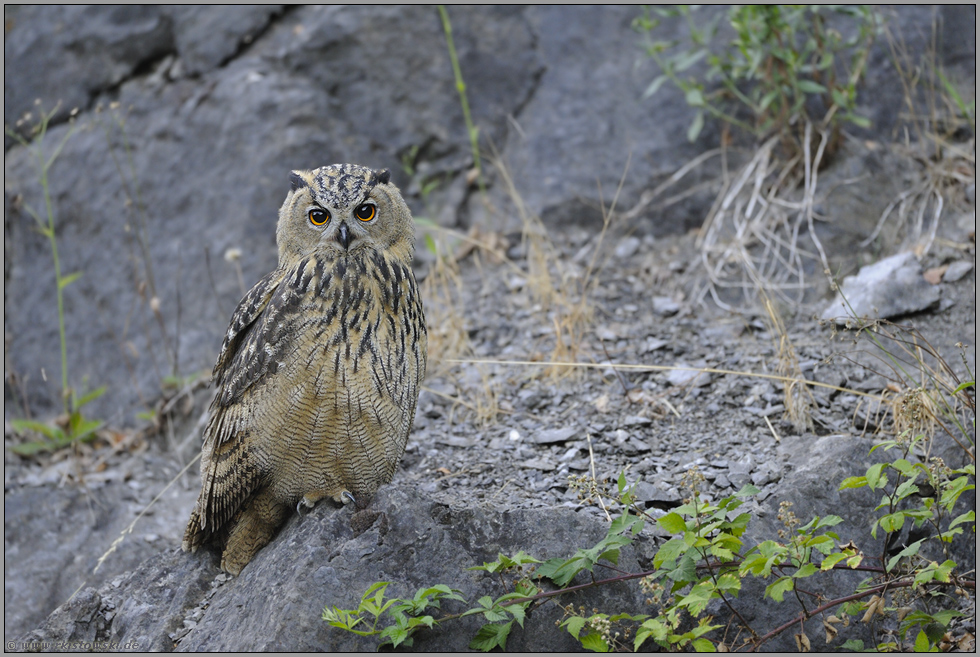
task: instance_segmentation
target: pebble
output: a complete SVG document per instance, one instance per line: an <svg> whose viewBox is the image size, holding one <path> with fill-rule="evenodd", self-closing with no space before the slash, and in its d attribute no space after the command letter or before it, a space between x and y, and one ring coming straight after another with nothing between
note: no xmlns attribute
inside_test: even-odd
<svg viewBox="0 0 980 657"><path fill-rule="evenodd" d="M667 382L676 387L701 387L710 384L711 380L711 375L706 372L699 372L694 369L686 369L689 368L702 368L707 366L704 362L692 364L683 361L679 361L674 364L674 368L684 368L682 369L674 369L668 372L667 377Z"/></svg>
<svg viewBox="0 0 980 657"><path fill-rule="evenodd" d="M680 309L680 305L670 297L658 296L652 299L653 312L663 317L668 317L677 314Z"/></svg>
<svg viewBox="0 0 980 657"><path fill-rule="evenodd" d="M637 237L629 236L620 241L615 250L615 256L619 259L625 259L630 257L636 253L640 246L641 242Z"/></svg>
<svg viewBox="0 0 980 657"><path fill-rule="evenodd" d="M973 270L974 266L971 262L963 260L950 264L943 277L943 282L954 282L959 280L971 271Z"/></svg>
<svg viewBox="0 0 980 657"><path fill-rule="evenodd" d="M563 443L580 433L580 429L573 427L565 427L565 428L545 430L530 435L530 440L536 444L552 444Z"/></svg>

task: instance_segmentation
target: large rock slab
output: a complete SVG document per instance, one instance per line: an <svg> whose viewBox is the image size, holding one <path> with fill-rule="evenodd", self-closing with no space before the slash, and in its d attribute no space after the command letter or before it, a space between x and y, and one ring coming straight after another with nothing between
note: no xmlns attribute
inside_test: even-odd
<svg viewBox="0 0 980 657"><path fill-rule="evenodd" d="M21 639L25 642L101 641L122 646L139 645L138 650L221 651L325 651L374 650L378 641L331 628L320 617L324 605L354 609L367 587L377 581L390 581L388 596L412 596L419 587L442 583L461 590L468 599L505 594L496 576L465 569L525 549L542 558L569 556L579 547L590 547L606 534L606 522L565 508L506 512L433 503L412 486L384 486L366 510L322 504L305 517L294 516L275 539L234 579L219 573L217 555L204 549L192 555L174 548L147 560L138 569L97 589L88 588L54 612L42 626ZM523 629L515 625L507 645L509 650L530 651L573 650L580 645L554 623L563 617L561 608L549 602L530 614ZM605 609L644 610L643 596L635 583L622 583L588 590L560 601ZM477 615L417 635L415 650L463 651L485 620ZM619 566L634 571L640 568L634 548L625 548ZM445 612L457 611L458 603L443 604Z"/></svg>

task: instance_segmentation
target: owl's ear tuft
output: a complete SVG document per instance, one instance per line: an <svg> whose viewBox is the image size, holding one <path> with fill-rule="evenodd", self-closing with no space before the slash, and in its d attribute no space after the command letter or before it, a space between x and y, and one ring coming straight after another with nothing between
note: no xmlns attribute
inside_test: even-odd
<svg viewBox="0 0 980 657"><path fill-rule="evenodd" d="M376 179L377 183L381 184L385 184L389 183L390 179L390 170L386 168L376 172Z"/></svg>
<svg viewBox="0 0 980 657"><path fill-rule="evenodd" d="M294 191L301 188L308 187L309 185L306 179L302 176L300 172L296 171L292 171L289 178L291 186L291 190Z"/></svg>

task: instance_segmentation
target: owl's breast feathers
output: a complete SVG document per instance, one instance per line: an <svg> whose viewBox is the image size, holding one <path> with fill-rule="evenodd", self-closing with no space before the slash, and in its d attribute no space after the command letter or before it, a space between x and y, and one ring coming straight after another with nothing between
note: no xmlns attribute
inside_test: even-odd
<svg viewBox="0 0 980 657"><path fill-rule="evenodd" d="M285 368L293 371L301 364L305 372L339 378L349 385L362 385L356 380L371 381L379 393L386 393L398 407L413 412L417 391L425 372L426 332L421 300L411 268L376 251L363 250L338 258L307 257L288 270L279 269L259 281L241 301L224 341L212 376L218 389L215 406L225 408L241 401L245 394Z"/></svg>

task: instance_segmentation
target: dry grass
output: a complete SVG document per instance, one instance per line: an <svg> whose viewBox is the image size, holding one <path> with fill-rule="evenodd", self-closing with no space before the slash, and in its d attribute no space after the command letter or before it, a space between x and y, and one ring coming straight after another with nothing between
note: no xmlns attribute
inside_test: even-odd
<svg viewBox="0 0 980 657"><path fill-rule="evenodd" d="M903 87L905 107L902 147L908 157L921 165L920 179L891 202L882 213L874 230L860 246L868 246L878 238L886 227L891 226L906 248L912 248L919 258L928 252L934 243L943 213L950 200L964 198L963 189L975 183L975 157L976 143L975 120L975 97L964 101L954 83L945 75L937 62L936 29L933 25L933 45L924 53L912 55L901 37L885 31L893 63Z"/></svg>
<svg viewBox="0 0 980 657"><path fill-rule="evenodd" d="M592 300L598 283L599 258L603 251L603 244L613 217L616 203L625 175L609 208L602 207L603 226L593 245L590 260L584 270L574 264L562 260L539 217L529 211L520 194L508 169L497 157L493 163L522 224L522 236L527 256L527 287L533 300L541 309L545 320L553 327L555 343L547 360L550 364L544 371L545 376L556 379L579 373L580 369L562 366L563 363L576 363L582 354L584 341L594 328L595 307Z"/></svg>
<svg viewBox="0 0 980 657"><path fill-rule="evenodd" d="M783 377L785 418L791 423L797 432L813 431L812 412L816 404L810 388L805 384L796 349L790 340L781 317L768 296L760 288L766 311L766 322L776 350L776 373Z"/></svg>
<svg viewBox="0 0 980 657"><path fill-rule="evenodd" d="M899 325L884 321L878 321L860 330L873 345L872 353L882 365L882 369L868 368L889 381L883 395L868 411L874 414L878 428L905 440L920 435L927 439L923 442L927 451L937 434L947 434L971 459L975 461L975 373L961 352L962 371L958 372L914 327ZM886 417L880 418L883 410Z"/></svg>
<svg viewBox="0 0 980 657"><path fill-rule="evenodd" d="M724 178L721 191L703 223L697 243L706 278L695 297L700 302L708 293L720 307L733 309L722 290L736 290L747 303L758 300L760 288L767 290L785 303L795 305L801 303L810 284L807 279L808 263L816 262L829 276L830 266L822 245L814 230L814 221L820 219L813 208L822 200L817 196L818 176L830 139L830 131L815 126L807 120L801 152L784 162L774 153L780 143L780 135L773 136L760 146L751 159L732 176Z"/></svg>

